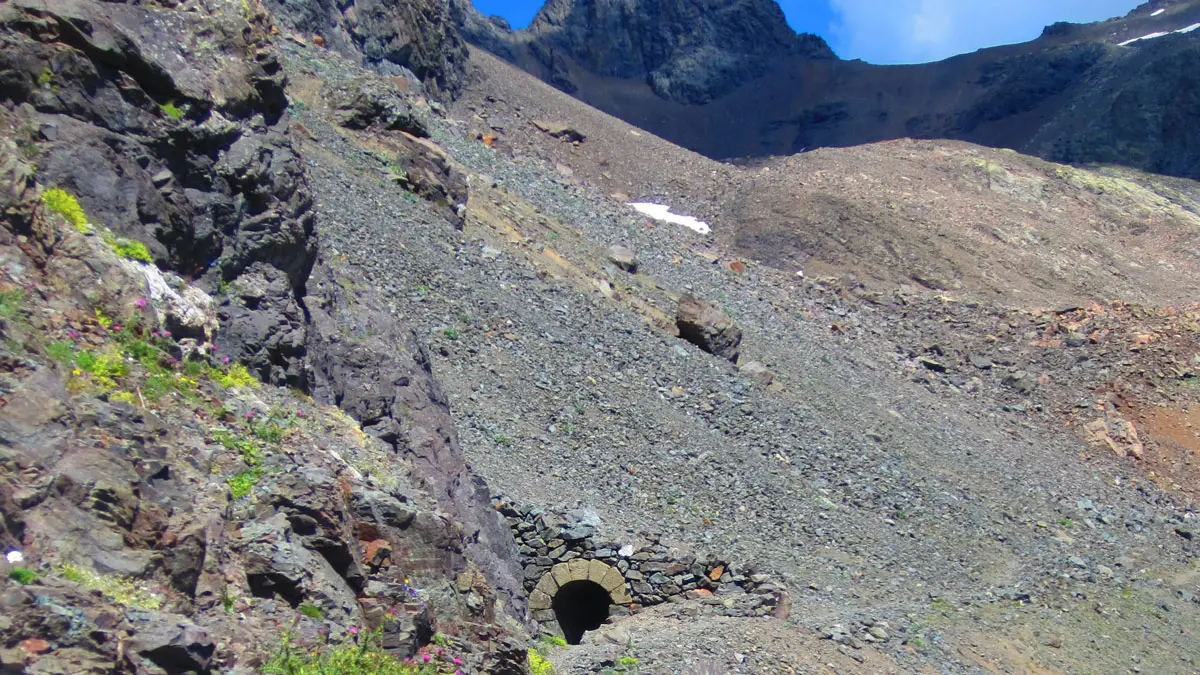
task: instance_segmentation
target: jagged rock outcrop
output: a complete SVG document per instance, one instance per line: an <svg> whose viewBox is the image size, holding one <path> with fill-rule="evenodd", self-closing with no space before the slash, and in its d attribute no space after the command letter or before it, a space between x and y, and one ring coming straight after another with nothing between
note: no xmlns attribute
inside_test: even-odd
<svg viewBox="0 0 1200 675"><path fill-rule="evenodd" d="M1067 162L1111 162L1178 176L1200 178L1200 137L1191 121L1200 114L1195 77L1200 32L1187 29L1200 22L1200 2L1154 0L1120 19L1090 25L1054 24L1033 42L984 50L929 64L884 67L837 59L820 38L794 35L774 0L714 2L707 0L550 0L527 29L513 32L455 0L454 16L465 38L590 104L685 147L718 159L798 153L824 146L847 146L906 137L959 139Z"/></svg>
<svg viewBox="0 0 1200 675"><path fill-rule="evenodd" d="M467 56L466 48L452 20L449 0L353 0L349 2L322 0L300 3L283 0L266 0L265 4L279 21L290 28L320 39L327 46L378 68L385 74L394 75L408 71L439 95L452 96L462 88Z"/></svg>
<svg viewBox="0 0 1200 675"><path fill-rule="evenodd" d="M289 117L273 17L255 0L184 12L175 7L71 0L51 4L21 0L0 6L0 122L15 138L0 149L0 257L7 262L0 285L18 307L0 321L3 403L0 407L0 546L21 551L38 578L2 599L0 671L37 666L45 672L122 673L208 672L253 666L278 646L284 629L315 642L318 632L385 627L384 645L404 657L431 642L439 622L462 622L459 649L481 663L517 662L524 654L522 594L511 536L461 456L447 409L412 330L385 312L371 290L347 298L328 264L318 264L320 243L301 140ZM371 10L388 18L362 45L365 53L401 60L440 91L451 92L463 45L434 8L405 3ZM344 99L364 123L423 131L399 90L373 78ZM408 135L396 160L448 201L465 200L466 180ZM76 220L41 204L41 183L78 199ZM384 337L360 343L345 336L355 324ZM140 619L116 619L113 604L137 607ZM479 575L459 592L449 583L463 574ZM78 586L104 589L107 599L78 593ZM256 390L235 364L268 385Z"/></svg>

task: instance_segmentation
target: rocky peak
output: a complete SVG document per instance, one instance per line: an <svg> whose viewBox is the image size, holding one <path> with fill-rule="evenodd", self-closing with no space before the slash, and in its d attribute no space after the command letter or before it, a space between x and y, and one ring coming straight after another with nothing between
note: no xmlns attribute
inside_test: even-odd
<svg viewBox="0 0 1200 675"><path fill-rule="evenodd" d="M527 30L509 33L479 21L472 21L475 30L463 30L469 39L505 56L505 50L496 50L496 42L526 45L533 59L547 69L551 81L562 88L571 89L569 72L576 68L604 77L641 78L662 98L679 103L701 104L726 94L747 81L763 74L783 57L802 55L817 58L836 58L823 39L810 35L798 35L790 29L779 6L772 0L549 0Z"/></svg>

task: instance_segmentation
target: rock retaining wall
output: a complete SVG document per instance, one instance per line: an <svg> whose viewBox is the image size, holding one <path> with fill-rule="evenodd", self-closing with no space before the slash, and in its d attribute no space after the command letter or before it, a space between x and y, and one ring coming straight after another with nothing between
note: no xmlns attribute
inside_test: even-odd
<svg viewBox="0 0 1200 675"><path fill-rule="evenodd" d="M602 573L599 582L623 611L635 611L647 606L684 600L700 600L708 613L730 616L785 616L788 610L787 589L783 583L746 565L736 566L716 557L701 559L691 552L665 546L654 536L645 537L651 542L636 549L633 545L599 540L595 527L580 520L531 506L518 507L496 498L494 505L507 520L518 546L526 591L530 593L530 608L534 619L544 624L554 623L555 618L549 602L555 590L564 583L555 577L575 568L585 574L592 568ZM609 567L620 574L621 580L613 579L608 572ZM604 565L588 564L593 560Z"/></svg>

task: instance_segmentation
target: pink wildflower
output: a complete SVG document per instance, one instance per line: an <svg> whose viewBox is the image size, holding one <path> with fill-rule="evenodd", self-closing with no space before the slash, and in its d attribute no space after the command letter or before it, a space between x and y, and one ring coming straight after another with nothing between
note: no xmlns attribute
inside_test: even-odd
<svg viewBox="0 0 1200 675"><path fill-rule="evenodd" d="M134 306L140 309L146 307L148 303L146 299L140 298L134 301Z"/></svg>
<svg viewBox="0 0 1200 675"><path fill-rule="evenodd" d="M455 657L453 660L453 665L458 666L459 666L463 665L463 661L459 658Z"/></svg>
<svg viewBox="0 0 1200 675"><path fill-rule="evenodd" d="M351 626L348 631L351 636L357 636L359 633L359 629L356 627Z"/></svg>
<svg viewBox="0 0 1200 675"><path fill-rule="evenodd" d="M431 656L427 653L422 656L422 658L425 663L429 663L431 660Z"/></svg>

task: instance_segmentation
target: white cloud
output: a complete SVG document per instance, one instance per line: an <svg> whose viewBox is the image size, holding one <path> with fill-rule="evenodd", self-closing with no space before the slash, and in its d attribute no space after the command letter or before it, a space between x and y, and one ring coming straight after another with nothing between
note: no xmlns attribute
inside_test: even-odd
<svg viewBox="0 0 1200 675"><path fill-rule="evenodd" d="M1027 41L1037 37L1044 26L1059 21L1090 22L1123 15L1140 4L1140 0L829 0L836 15L829 32L832 45L842 58L858 58L874 63L915 63L937 60L991 46Z"/></svg>

